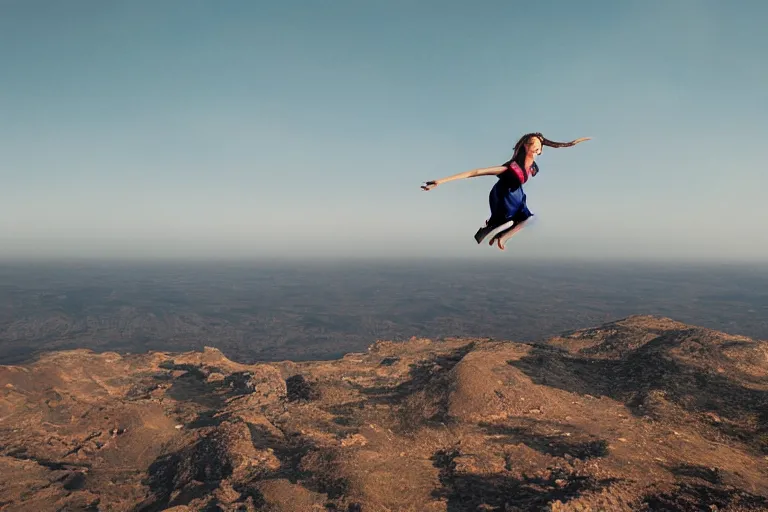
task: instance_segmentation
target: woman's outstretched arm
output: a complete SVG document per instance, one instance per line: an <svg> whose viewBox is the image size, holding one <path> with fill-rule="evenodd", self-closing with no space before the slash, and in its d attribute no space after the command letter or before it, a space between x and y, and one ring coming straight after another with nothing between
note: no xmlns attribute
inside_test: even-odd
<svg viewBox="0 0 768 512"><path fill-rule="evenodd" d="M499 175L507 169L505 166L496 166L494 167L482 168L464 172L435 180L424 182L426 183L420 187L424 190L429 190L441 184L456 180L489 175Z"/></svg>

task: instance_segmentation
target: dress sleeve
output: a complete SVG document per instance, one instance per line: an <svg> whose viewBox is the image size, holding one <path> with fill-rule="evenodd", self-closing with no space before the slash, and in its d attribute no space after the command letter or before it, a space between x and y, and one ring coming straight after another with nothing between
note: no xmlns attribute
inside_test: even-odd
<svg viewBox="0 0 768 512"><path fill-rule="evenodd" d="M522 184L518 175L512 168L513 160L510 160L501 165L506 169L498 175L498 179L507 187L511 189L516 189Z"/></svg>

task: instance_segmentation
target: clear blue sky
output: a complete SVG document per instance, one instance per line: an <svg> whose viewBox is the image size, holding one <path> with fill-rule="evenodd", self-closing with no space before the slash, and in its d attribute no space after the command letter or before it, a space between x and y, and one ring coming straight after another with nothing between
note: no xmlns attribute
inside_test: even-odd
<svg viewBox="0 0 768 512"><path fill-rule="evenodd" d="M0 256L388 256L473 257L490 260L519 257L768 260L768 210L765 148L768 143L768 31L768 2L691 0L613 1L272 1L84 1L0 0ZM525 187L537 223L511 240L507 252L476 245L471 236L488 215L487 197L495 177L452 182L427 193L418 189L422 181L504 162L520 134L536 130L557 141L592 135L593 140L569 149L546 149L540 159L541 173Z"/></svg>

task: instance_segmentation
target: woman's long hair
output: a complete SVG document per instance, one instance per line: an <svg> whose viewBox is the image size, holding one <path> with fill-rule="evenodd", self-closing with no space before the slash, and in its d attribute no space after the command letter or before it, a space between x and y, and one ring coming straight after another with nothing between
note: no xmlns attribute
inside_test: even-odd
<svg viewBox="0 0 768 512"><path fill-rule="evenodd" d="M524 147L531 137L537 137L543 146L547 146L555 148L570 147L575 145L587 139L587 138L578 139L568 142L555 142L546 138L539 132L534 132L532 133L528 133L522 136L515 145L513 155L509 162L510 163L515 162L519 165L521 169L524 169L525 155Z"/></svg>

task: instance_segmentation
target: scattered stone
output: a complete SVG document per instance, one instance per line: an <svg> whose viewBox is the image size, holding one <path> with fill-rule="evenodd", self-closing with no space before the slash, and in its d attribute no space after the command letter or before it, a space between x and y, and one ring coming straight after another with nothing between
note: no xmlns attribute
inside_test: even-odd
<svg viewBox="0 0 768 512"><path fill-rule="evenodd" d="M224 381L225 379L225 375L221 373L217 372L211 372L206 379L206 382L211 383Z"/></svg>

